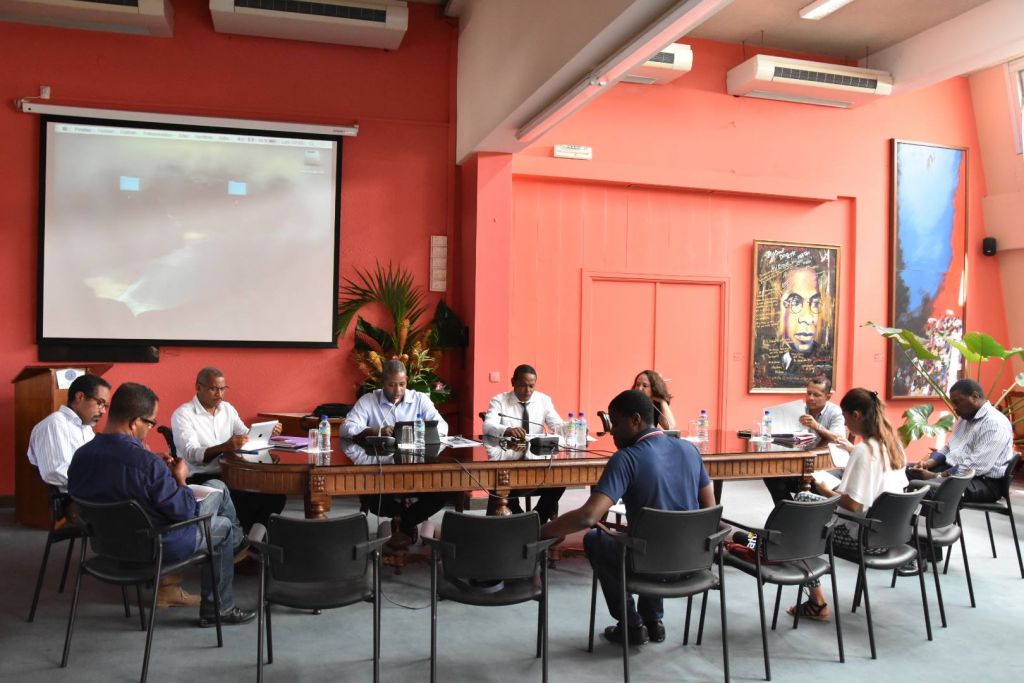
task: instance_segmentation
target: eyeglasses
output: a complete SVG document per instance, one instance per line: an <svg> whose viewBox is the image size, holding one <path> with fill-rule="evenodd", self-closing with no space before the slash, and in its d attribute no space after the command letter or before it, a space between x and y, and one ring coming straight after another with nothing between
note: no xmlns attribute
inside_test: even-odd
<svg viewBox="0 0 1024 683"><path fill-rule="evenodd" d="M142 421L148 425L148 426L153 427L157 426L158 422L154 420L144 417L139 416L141 417L137 418Z"/></svg>
<svg viewBox="0 0 1024 683"><path fill-rule="evenodd" d="M199 384L200 386L214 393L224 393L228 391L230 387L229 386L217 387L200 383Z"/></svg>
<svg viewBox="0 0 1024 683"><path fill-rule="evenodd" d="M821 305L821 300L818 295L814 295L808 300L806 300L798 294L791 294L782 301L784 307L794 314L798 314L803 311L805 305L809 308L810 312L816 314L820 311Z"/></svg>
<svg viewBox="0 0 1024 683"><path fill-rule="evenodd" d="M105 408L109 406L109 404L107 400L93 396L87 396L88 399L95 402L99 408Z"/></svg>

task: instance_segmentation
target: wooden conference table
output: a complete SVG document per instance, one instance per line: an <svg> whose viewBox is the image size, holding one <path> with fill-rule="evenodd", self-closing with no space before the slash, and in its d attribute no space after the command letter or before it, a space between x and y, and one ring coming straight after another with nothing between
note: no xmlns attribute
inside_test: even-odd
<svg viewBox="0 0 1024 683"><path fill-rule="evenodd" d="M610 456L615 450L611 435L603 435L584 452L560 451L552 457L537 458L511 446L505 439L483 438L484 446L456 448L429 446L424 454L403 451L374 455L356 442L334 439L334 450L327 454L272 450L256 456L226 455L221 457L222 478L231 490L304 496L306 518L323 518L331 508L332 497L382 493L451 492L477 490L494 491L499 497L496 514L508 514L507 499L515 489L596 485ZM807 479L813 471L834 467L827 449L806 450L774 444L766 444L739 438L735 433L717 429L699 446L710 477L715 481L803 475Z"/></svg>

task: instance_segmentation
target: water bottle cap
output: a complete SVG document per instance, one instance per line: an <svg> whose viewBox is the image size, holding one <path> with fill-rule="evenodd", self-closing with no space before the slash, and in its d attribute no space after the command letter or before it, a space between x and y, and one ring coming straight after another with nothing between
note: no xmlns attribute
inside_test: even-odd
<svg viewBox="0 0 1024 683"><path fill-rule="evenodd" d="M569 412L567 416L571 418L574 414L575 413Z"/></svg>
<svg viewBox="0 0 1024 683"><path fill-rule="evenodd" d="M424 416L422 412L418 412L417 415L417 419L423 419L423 415Z"/></svg>
<svg viewBox="0 0 1024 683"><path fill-rule="evenodd" d="M321 415L321 421L328 420L328 416L326 415Z"/></svg>
<svg viewBox="0 0 1024 683"><path fill-rule="evenodd" d="M580 417L584 417L584 412L582 411L580 411L579 414Z"/></svg>

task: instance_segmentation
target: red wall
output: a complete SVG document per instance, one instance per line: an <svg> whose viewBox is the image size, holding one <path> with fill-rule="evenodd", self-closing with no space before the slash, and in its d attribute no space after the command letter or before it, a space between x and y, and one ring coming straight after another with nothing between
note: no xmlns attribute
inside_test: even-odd
<svg viewBox="0 0 1024 683"><path fill-rule="evenodd" d="M742 47L693 40L695 69L669 86L619 85L513 159L514 215L512 236L514 269L512 314L507 326L476 330L478 344L508 344L511 363L536 361L543 385L565 413L579 404L583 281L588 271L719 278L727 281L724 410L713 421L730 429L746 427L763 406L787 400L793 396L748 394L752 245L754 239L837 244L842 246L837 376L838 393L856 385L886 391L886 346L874 331L860 327L867 320L886 322L889 308L890 138L969 147L968 255L970 260L967 314L970 327L1006 339L1004 303L995 259L981 258L980 241L985 233L980 203L986 193L967 79L957 78L914 93L847 110L730 97L724 91L726 71L743 60ZM551 159L555 142L593 146L593 161ZM625 362L605 368L626 388L639 368ZM665 321L679 335L700 334L700 321L683 318ZM630 309L607 311L606 328L630 324ZM890 406L890 419L901 424L900 413L914 403L899 401ZM676 395L687 393L687 377L677 375L671 388Z"/></svg>
<svg viewBox="0 0 1024 683"><path fill-rule="evenodd" d="M341 276L389 259L408 267L420 283L427 283L430 234L454 235L453 98L457 33L434 6L411 4L410 28L400 49L394 52L214 33L205 3L176 3L175 36L168 39L26 26L0 22L0 41L4 53L0 92L0 144L0 199L3 248L0 252L0 276L5 302L5 320L0 329L0 406L0 496L13 494L13 454L13 390L8 382L24 364L35 362L38 141L38 118L16 112L10 103L17 98L37 93L41 84L52 86L54 104L316 123L361 123L359 137L344 142L342 189ZM349 360L351 335L334 350L242 349L163 347L159 364L118 364L107 376L115 385L128 379L148 384L162 397L161 419L168 420L173 407L191 397L196 370L211 363L223 369L232 388L229 397L246 420L261 410L308 410L323 401L353 400L358 373Z"/></svg>

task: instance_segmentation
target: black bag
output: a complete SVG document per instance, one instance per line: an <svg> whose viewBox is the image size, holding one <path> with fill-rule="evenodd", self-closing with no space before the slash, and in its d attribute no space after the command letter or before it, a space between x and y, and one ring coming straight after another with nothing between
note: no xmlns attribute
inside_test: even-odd
<svg viewBox="0 0 1024 683"><path fill-rule="evenodd" d="M317 406L310 414L310 416L315 416L318 420L321 416L326 415L330 418L341 418L346 416L353 407L353 404L341 403L325 403Z"/></svg>

